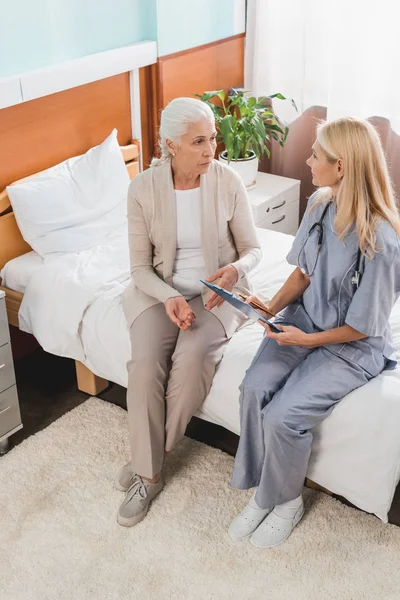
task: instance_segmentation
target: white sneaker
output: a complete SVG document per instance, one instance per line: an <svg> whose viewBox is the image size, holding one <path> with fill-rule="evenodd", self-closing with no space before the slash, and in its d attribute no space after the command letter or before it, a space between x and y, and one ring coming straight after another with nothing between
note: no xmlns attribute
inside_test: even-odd
<svg viewBox="0 0 400 600"><path fill-rule="evenodd" d="M288 538L295 527L299 522L303 516L304 512L303 502L293 518L286 519L278 516L273 510L254 532L250 539L250 543L255 546L261 548L273 548L283 543Z"/></svg>
<svg viewBox="0 0 400 600"><path fill-rule="evenodd" d="M232 521L228 530L229 536L235 541L244 539L250 536L259 526L268 514L270 510L259 509L255 509L247 505Z"/></svg>
<svg viewBox="0 0 400 600"><path fill-rule="evenodd" d="M135 475L132 469L131 462L126 463L120 470L114 482L114 486L118 491L125 492L132 486L135 476Z"/></svg>

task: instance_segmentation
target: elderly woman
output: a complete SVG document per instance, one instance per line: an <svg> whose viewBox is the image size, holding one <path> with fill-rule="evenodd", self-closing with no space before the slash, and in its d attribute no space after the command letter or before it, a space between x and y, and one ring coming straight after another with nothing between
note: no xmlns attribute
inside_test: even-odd
<svg viewBox="0 0 400 600"><path fill-rule="evenodd" d="M149 504L163 488L162 469L164 457L184 434L188 422L204 400L210 388L215 369L222 356L225 343L243 322L244 317L201 284L200 280L217 281L223 288L240 290L248 287L246 275L260 260L261 252L245 188L240 178L229 168L214 160L216 145L215 121L211 110L204 102L189 98L179 98L172 101L162 113L160 129L161 158L152 160L151 168L142 173L131 182L128 197L129 242L132 280L124 299L125 312L130 330L132 354L128 366L129 374L127 400L131 454L131 461L122 468L117 478L116 488L127 493L118 511L118 524L133 527L146 516Z"/></svg>

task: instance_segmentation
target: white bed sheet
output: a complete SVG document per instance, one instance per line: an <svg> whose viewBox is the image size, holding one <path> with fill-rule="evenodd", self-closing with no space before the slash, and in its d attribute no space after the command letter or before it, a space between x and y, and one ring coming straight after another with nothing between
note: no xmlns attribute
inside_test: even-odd
<svg viewBox="0 0 400 600"><path fill-rule="evenodd" d="M344 398L326 420L314 430L314 439L308 474L311 479L335 493L339 494L366 511L374 513L385 522L400 475L400 367L394 371L386 372ZM84 308L79 327L79 337L83 353L83 362L96 374L123 386L127 385L126 363L129 357L129 337L121 302L121 293L130 280L122 275L126 262L126 249L122 247L119 238L116 262L119 266L119 278L113 285L109 276L102 280L101 293L97 291ZM261 341L263 329L256 323L242 328L229 342L215 376L211 390L198 416L223 426L239 435L239 396L238 387ZM258 230L263 249L263 260L250 276L255 290L265 298L270 297L280 287L292 270L285 259L293 237L268 230ZM7 264L5 285L11 287L10 282L17 282L21 292L25 290L23 272L32 277L31 269L40 266L30 252L17 266L17 277L13 270L13 261ZM400 300L392 311L391 324L400 361ZM110 244L102 253L115 252L117 248ZM102 264L91 254L91 265ZM76 270L77 259L71 260ZM108 256L107 267L113 262ZM53 328L57 324L51 321Z"/></svg>
<svg viewBox="0 0 400 600"><path fill-rule="evenodd" d="M24 293L32 275L44 264L44 260L35 251L31 251L12 260L7 263L0 272L0 276L4 285L13 290Z"/></svg>

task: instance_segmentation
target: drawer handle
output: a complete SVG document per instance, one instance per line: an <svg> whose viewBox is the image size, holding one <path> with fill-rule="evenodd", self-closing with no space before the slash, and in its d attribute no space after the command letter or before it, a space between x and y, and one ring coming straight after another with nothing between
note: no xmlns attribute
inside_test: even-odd
<svg viewBox="0 0 400 600"><path fill-rule="evenodd" d="M280 204L272 207L274 210L277 209L281 208L282 207L286 204L286 200L282 200L284 201Z"/></svg>
<svg viewBox="0 0 400 600"><path fill-rule="evenodd" d="M272 224L275 224L279 223L284 220L286 215L283 215L281 218L275 221L272 221Z"/></svg>
<svg viewBox="0 0 400 600"><path fill-rule="evenodd" d="M0 370L5 367L5 364L1 364L3 365L0 365Z"/></svg>
<svg viewBox="0 0 400 600"><path fill-rule="evenodd" d="M10 406L7 407L0 411L0 415L1 415L5 412L10 409Z"/></svg>

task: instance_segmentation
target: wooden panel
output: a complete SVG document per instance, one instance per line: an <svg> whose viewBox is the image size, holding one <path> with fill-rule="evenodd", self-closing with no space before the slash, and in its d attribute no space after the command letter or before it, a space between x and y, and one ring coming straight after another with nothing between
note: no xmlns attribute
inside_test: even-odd
<svg viewBox="0 0 400 600"><path fill-rule="evenodd" d="M10 204L6 190L3 190L0 194L0 216L4 213L10 208Z"/></svg>
<svg viewBox="0 0 400 600"><path fill-rule="evenodd" d="M88 394L94 396L103 391L108 387L109 383L108 381L98 376L93 373L84 365L80 361L75 361L77 380L77 385L79 390Z"/></svg>
<svg viewBox="0 0 400 600"><path fill-rule="evenodd" d="M120 144L128 144L131 138L129 73L124 74L98 81L4 109L0 111L0 190L11 182L54 165L72 156L82 154L105 139L114 127L119 131L118 139Z"/></svg>
<svg viewBox="0 0 400 600"><path fill-rule="evenodd" d="M159 122L159 114L161 106L159 98L159 69L158 64L140 69L139 73L140 83L141 127L142 125L142 152L143 168L146 169L150 165L151 159L156 154Z"/></svg>
<svg viewBox="0 0 400 600"><path fill-rule="evenodd" d="M142 146L143 168L147 168L152 158L157 152L158 131L161 111L174 97L187 96L192 97L194 93L202 93L207 90L222 89L243 85L244 77L244 33L228 38L180 52L160 57L158 64L140 69L141 115L142 127Z"/></svg>
<svg viewBox="0 0 400 600"><path fill-rule="evenodd" d="M2 268L6 262L16 257L24 254L32 250L30 246L23 239L18 227L13 213L11 212L0 217L0 268Z"/></svg>
<svg viewBox="0 0 400 600"><path fill-rule="evenodd" d="M159 98L160 108L164 107L171 99L182 96L188 96L192 97L194 93L202 93L209 90L220 89L226 89L243 85L244 79L244 34L231 37L216 42L159 58Z"/></svg>
<svg viewBox="0 0 400 600"><path fill-rule="evenodd" d="M306 486L312 489L323 492L329 495L332 495L332 492L329 490L321 486L310 479L306 478L305 483Z"/></svg>
<svg viewBox="0 0 400 600"><path fill-rule="evenodd" d="M138 161L132 161L126 164L129 176L131 180L139 174L139 165Z"/></svg>

